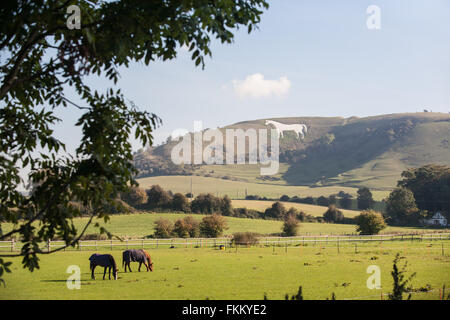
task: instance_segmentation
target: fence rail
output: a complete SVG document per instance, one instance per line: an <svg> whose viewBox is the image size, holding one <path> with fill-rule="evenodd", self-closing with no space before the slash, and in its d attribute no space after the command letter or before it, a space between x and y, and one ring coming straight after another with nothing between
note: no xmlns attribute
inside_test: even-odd
<svg viewBox="0 0 450 320"><path fill-rule="evenodd" d="M350 235L346 236L332 235L308 236L282 237L258 237L258 245L275 246L286 246L304 244L334 244L338 246L342 243L356 243L361 242L365 243L403 241L423 241L450 240L450 233L426 233L422 234L412 234L372 235L367 236L361 235L356 236ZM81 240L76 248L69 247L68 250L96 250L99 248L108 248L112 250L118 247L123 248L151 248L190 247L203 248L223 246L228 247L232 245L232 237L226 238L182 238L160 239L138 239L116 240ZM19 251L23 244L14 240L9 241L0 241L0 251ZM41 250L49 250L60 248L65 246L64 241L58 240L40 244Z"/></svg>

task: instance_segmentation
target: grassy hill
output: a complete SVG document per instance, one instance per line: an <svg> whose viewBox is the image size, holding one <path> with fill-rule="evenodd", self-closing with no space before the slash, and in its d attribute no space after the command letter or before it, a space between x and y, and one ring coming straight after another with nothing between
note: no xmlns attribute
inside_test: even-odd
<svg viewBox="0 0 450 320"><path fill-rule="evenodd" d="M391 190L396 184L402 171L409 167L416 167L431 163L450 165L450 113L420 113L395 114L361 118L355 117L348 118L336 117L297 117L271 119L286 124L302 123L308 125L308 132L303 140L298 140L293 132L286 132L284 137L280 141L280 171L276 176L260 177L258 165L217 165L175 166L170 159L170 151L177 142L172 141L152 149L140 152L135 155L135 162L142 176L195 175L247 183L283 186L305 186L324 187L343 186L355 188L363 186L380 190ZM263 124L265 119L241 122L220 129L230 129L269 128Z"/></svg>

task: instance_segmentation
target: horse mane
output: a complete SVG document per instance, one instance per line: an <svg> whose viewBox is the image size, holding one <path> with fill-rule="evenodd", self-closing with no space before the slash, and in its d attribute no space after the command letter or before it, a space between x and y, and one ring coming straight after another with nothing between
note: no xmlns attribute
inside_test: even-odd
<svg viewBox="0 0 450 320"><path fill-rule="evenodd" d="M147 251L142 249L142 250L147 258L149 262L149 264L152 263L151 260L151 258L148 252Z"/></svg>

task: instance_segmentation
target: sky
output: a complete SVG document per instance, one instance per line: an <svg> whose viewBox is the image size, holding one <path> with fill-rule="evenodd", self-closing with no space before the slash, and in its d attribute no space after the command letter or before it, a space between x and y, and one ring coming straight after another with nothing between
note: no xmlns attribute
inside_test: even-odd
<svg viewBox="0 0 450 320"><path fill-rule="evenodd" d="M359 117L391 113L420 112L426 109L435 112L450 113L450 0L341 0L271 0L269 9L262 15L259 29L248 35L245 28L236 32L233 44L212 43L212 58L207 57L205 69L195 66L186 48L180 48L176 60L166 62L158 61L146 66L141 62L120 70L121 78L116 86L104 78L90 78L88 82L92 88L101 90L110 87L120 88L126 97L136 103L140 108L154 113L162 119L163 125L154 132L155 143L160 144L176 129L183 128L192 131L194 121L202 121L205 128L220 127L241 121L280 117L328 116ZM63 121L56 127L56 136L66 143L69 151L77 147L81 136L74 124L81 114L75 107L59 110L57 114ZM367 20L379 22L380 29L368 29ZM380 15L375 17L373 11L367 12L368 7L376 5ZM132 147L136 150L141 147L135 140Z"/></svg>

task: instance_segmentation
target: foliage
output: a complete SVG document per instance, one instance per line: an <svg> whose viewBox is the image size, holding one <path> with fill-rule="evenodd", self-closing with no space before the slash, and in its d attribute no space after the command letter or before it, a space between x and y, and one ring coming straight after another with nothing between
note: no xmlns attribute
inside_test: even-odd
<svg viewBox="0 0 450 320"><path fill-rule="evenodd" d="M329 206L330 202L329 203L329 198L322 196L320 196L317 200L317 205L322 206Z"/></svg>
<svg viewBox="0 0 450 320"><path fill-rule="evenodd" d="M368 188L364 187L357 190L357 199L358 209L364 210L368 209L373 208L375 201L374 203L373 197L371 192Z"/></svg>
<svg viewBox="0 0 450 320"><path fill-rule="evenodd" d="M227 229L227 224L225 218L221 215L217 214L213 214L207 216L203 218L201 223L200 224L200 234L205 237L213 238L218 237L222 235L225 229Z"/></svg>
<svg viewBox="0 0 450 320"><path fill-rule="evenodd" d="M359 216L355 217L355 221L357 225L357 231L362 235L371 235L378 234L382 230L386 228L387 226L381 213L377 212L373 210L367 210L362 212Z"/></svg>
<svg viewBox="0 0 450 320"><path fill-rule="evenodd" d="M171 204L172 210L177 211L187 212L190 209L189 202L185 195L184 195L180 193L175 193L172 199L172 206Z"/></svg>
<svg viewBox="0 0 450 320"><path fill-rule="evenodd" d="M153 185L150 189L146 191L148 196L147 207L150 209L166 209L171 207L172 203L172 197L169 192L165 191L163 188L158 185Z"/></svg>
<svg viewBox="0 0 450 320"><path fill-rule="evenodd" d="M0 240L19 233L25 244L19 255L23 256L23 265L32 271L39 267L37 254L41 253L38 243L60 235L67 245L75 245L85 229L77 230L71 220L81 212L69 205L69 201L78 201L90 209L91 215L108 221L108 216L103 210L105 203L110 203L131 186L137 185L135 178L138 172L132 164L133 157L130 139L135 138L144 145L153 143L152 131L160 122L158 117L146 111L141 111L117 89L109 88L103 93L91 89L85 81L91 75L103 76L115 83L119 80L119 68L128 67L131 61L140 61L147 65L156 59L169 60L176 58L178 47L187 46L195 65L204 65L204 57L210 55L211 36L223 43L232 43L234 29L244 25L250 33L259 24L262 10L269 7L265 0L209 1L172 0L166 1L123 1L81 0L76 2L81 12L81 29L69 29L66 24L68 1L25 1L7 1L0 10L1 25L0 30L0 51L2 55L0 67L0 102L2 106L0 110L0 221L15 223L17 228L0 236ZM61 155L66 146L54 136L53 127L59 120L55 115L57 108L69 106L80 110L82 114L76 123L82 132L81 142L73 155ZM28 180L37 184L30 198L22 195L17 187L24 182L20 172L29 169ZM82 105L70 101L66 95L69 90L82 100ZM35 221L41 222L38 228L32 226ZM28 217L19 222L18 217ZM5 265L2 259L0 265Z"/></svg>
<svg viewBox="0 0 450 320"><path fill-rule="evenodd" d="M346 209L351 209L352 205L352 195L344 192L339 194L339 203L341 208Z"/></svg>
<svg viewBox="0 0 450 320"><path fill-rule="evenodd" d="M169 238L173 236L174 227L173 223L169 220L168 219L160 218L159 220L155 221L154 233L154 237L157 238Z"/></svg>
<svg viewBox="0 0 450 320"><path fill-rule="evenodd" d="M229 216L233 214L233 209L231 203L231 199L227 196L222 197L224 198L217 197L210 193L206 194L199 194L191 203L191 211L196 213L200 213L209 214L216 212Z"/></svg>
<svg viewBox="0 0 450 320"><path fill-rule="evenodd" d="M299 226L299 220L293 215L288 215L284 220L282 229L283 235L288 236L293 236L297 235Z"/></svg>
<svg viewBox="0 0 450 320"><path fill-rule="evenodd" d="M135 207L140 205L143 204L147 203L148 199L148 197L146 191L138 187L131 187L130 190L121 194L121 199L131 206Z"/></svg>
<svg viewBox="0 0 450 320"><path fill-rule="evenodd" d="M270 218L280 219L284 217L286 214L286 210L284 206L281 202L274 202L271 207L266 209L264 213L264 216Z"/></svg>
<svg viewBox="0 0 450 320"><path fill-rule="evenodd" d="M174 225L173 233L179 237L183 238L192 237L197 237L200 235L200 231L199 222L196 220L191 216L190 216L185 217L185 218L177 220Z"/></svg>
<svg viewBox="0 0 450 320"><path fill-rule="evenodd" d="M398 182L398 186L406 188L412 191L418 208L422 210L426 210L433 213L439 211L450 212L450 166L436 165L427 165L419 168L412 168L405 171L402 174L403 179Z"/></svg>
<svg viewBox="0 0 450 320"><path fill-rule="evenodd" d="M392 223L396 225L416 225L419 223L418 218L419 218L418 211L415 200L414 195L410 190L402 187L400 187L393 190L390 194L387 200L386 213Z"/></svg>
<svg viewBox="0 0 450 320"><path fill-rule="evenodd" d="M391 273L394 282L393 287L393 292L388 294L389 300L403 300L403 294L409 291L407 288L408 283L416 276L416 273L411 274L408 278L405 279L406 275L407 261L404 265L400 270L398 265L399 261L405 257L400 257L400 253L397 253L394 260L393 265L393 269ZM409 294L407 300L410 300L412 294Z"/></svg>
<svg viewBox="0 0 450 320"><path fill-rule="evenodd" d="M256 245L258 242L258 234L253 232L238 232L233 234L232 243L235 245Z"/></svg>
<svg viewBox="0 0 450 320"><path fill-rule="evenodd" d="M328 208L328 209L324 214L323 216L325 221L328 222L337 223L341 222L344 218L342 211L338 210L336 206L334 205L330 205Z"/></svg>

